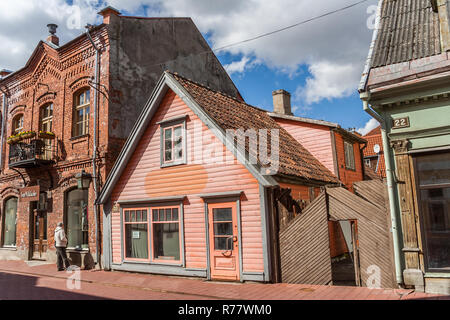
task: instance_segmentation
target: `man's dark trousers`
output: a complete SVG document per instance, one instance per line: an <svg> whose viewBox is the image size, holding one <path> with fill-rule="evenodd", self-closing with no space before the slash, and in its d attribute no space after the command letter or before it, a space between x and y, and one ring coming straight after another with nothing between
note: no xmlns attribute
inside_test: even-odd
<svg viewBox="0 0 450 320"><path fill-rule="evenodd" d="M64 270L64 267L67 268L71 265L70 264L67 258L66 252L66 248L64 247L56 247L57 261L57 266L58 270Z"/></svg>

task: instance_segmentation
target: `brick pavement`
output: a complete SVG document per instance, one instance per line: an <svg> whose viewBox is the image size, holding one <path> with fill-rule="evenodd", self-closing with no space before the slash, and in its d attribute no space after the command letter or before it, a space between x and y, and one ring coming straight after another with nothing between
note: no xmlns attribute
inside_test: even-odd
<svg viewBox="0 0 450 320"><path fill-rule="evenodd" d="M112 272L93 270L81 270L81 290L71 290L66 287L67 280L72 274L56 271L56 266L51 264L28 266L24 261L0 261L0 300L11 299L51 299L72 300L111 299L164 300L200 300L204 299L237 300L399 300L422 299L443 299L450 300L450 296L442 296L422 293L401 289L373 289L354 287L326 286L291 284L228 283L222 282L206 281L199 279L119 272Z"/></svg>

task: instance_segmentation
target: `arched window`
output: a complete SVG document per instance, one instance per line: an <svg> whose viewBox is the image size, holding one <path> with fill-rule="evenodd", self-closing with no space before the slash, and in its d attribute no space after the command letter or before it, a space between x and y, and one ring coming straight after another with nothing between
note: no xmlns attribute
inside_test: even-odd
<svg viewBox="0 0 450 320"><path fill-rule="evenodd" d="M69 248L78 248L76 249L88 248L88 190L76 189L72 189L66 193L66 199L65 222Z"/></svg>
<svg viewBox="0 0 450 320"><path fill-rule="evenodd" d="M12 125L12 135L17 134L23 131L23 114L18 114L13 118Z"/></svg>
<svg viewBox="0 0 450 320"><path fill-rule="evenodd" d="M75 137L84 135L88 134L89 124L90 100L90 89L85 89L80 91L74 95L74 106L73 129L73 136Z"/></svg>
<svg viewBox="0 0 450 320"><path fill-rule="evenodd" d="M4 209L2 231L3 237L3 241L2 245L5 247L12 247L16 246L16 229L17 211L18 197L11 197L5 202Z"/></svg>

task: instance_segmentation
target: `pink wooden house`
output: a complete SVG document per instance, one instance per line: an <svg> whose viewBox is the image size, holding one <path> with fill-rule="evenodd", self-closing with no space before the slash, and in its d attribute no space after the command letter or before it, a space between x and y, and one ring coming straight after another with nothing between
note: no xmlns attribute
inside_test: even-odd
<svg viewBox="0 0 450 320"><path fill-rule="evenodd" d="M145 107L104 185L99 202L103 204L103 253L105 269L203 277L204 278L237 281L274 281L277 272L276 255L273 248L277 233L273 220L277 190L290 189L293 198L307 200L319 193L320 186L338 184L337 178L279 125L264 111L171 73L165 72ZM237 138L229 138L229 130L270 132L267 138L270 157L277 153L270 164L261 160L263 140L259 139L256 152L248 142L243 149L236 148ZM257 157L258 162L250 161L252 155Z"/></svg>

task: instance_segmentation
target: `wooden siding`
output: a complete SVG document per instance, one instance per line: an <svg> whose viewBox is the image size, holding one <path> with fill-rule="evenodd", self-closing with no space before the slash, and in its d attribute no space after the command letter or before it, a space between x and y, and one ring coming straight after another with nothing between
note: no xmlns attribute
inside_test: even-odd
<svg viewBox="0 0 450 320"><path fill-rule="evenodd" d="M289 283L295 283L325 285L331 282L331 261L329 247L327 212L325 194L322 194L312 202L303 213L294 218L288 226L280 232L280 257L282 282Z"/></svg>
<svg viewBox="0 0 450 320"><path fill-rule="evenodd" d="M361 157L360 146L358 142L353 142L353 146L355 162L355 170L346 169L344 139L341 134L335 132L336 149L338 165L339 169L339 178L348 189L353 192L353 182L364 181L362 166L362 161Z"/></svg>
<svg viewBox="0 0 450 320"><path fill-rule="evenodd" d="M334 165L332 145L329 127L289 120L277 118L273 119L299 142L316 158L333 173L336 174L335 165Z"/></svg>
<svg viewBox="0 0 450 320"><path fill-rule="evenodd" d="M211 150L225 151L225 158L236 159L179 97L169 90L152 120L128 164L126 169L116 185L112 194L112 201L132 200L179 195L187 195L187 200L184 205L184 227L186 268L196 268L203 269L207 267L205 218L204 203L199 194L237 191L244 190L245 194L241 199L242 243L243 272L263 272L264 268L263 262L262 229L260 208L259 187L257 180L253 177L245 167L236 160L232 164L202 163L194 162L202 151L201 147L189 142L202 140L203 148L210 151L205 153L205 159L220 159ZM184 165L160 168L160 128L157 122L185 115L188 115L187 122L188 163ZM113 262L121 263L120 220L117 213L112 216L112 240Z"/></svg>
<svg viewBox="0 0 450 320"><path fill-rule="evenodd" d="M392 257L392 250L388 220L387 211L383 210L360 197L342 188L327 188L330 218L336 220L357 220L359 250L360 270L362 285L367 286L371 273L370 266L376 266L380 268L381 276L381 287L386 288L396 287L393 274L394 267ZM382 184L381 188L385 188Z"/></svg>

